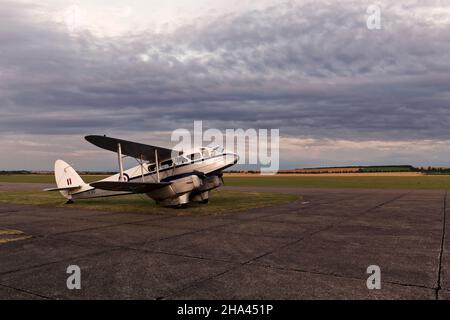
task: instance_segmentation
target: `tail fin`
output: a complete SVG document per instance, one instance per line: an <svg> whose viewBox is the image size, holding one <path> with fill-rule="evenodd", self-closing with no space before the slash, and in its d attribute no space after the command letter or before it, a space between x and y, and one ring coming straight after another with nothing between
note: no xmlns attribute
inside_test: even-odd
<svg viewBox="0 0 450 320"><path fill-rule="evenodd" d="M57 188L53 189L56 191L59 191L65 198L70 199L72 198L71 194L71 190L81 188L87 185L73 168L63 160L57 160L55 163L55 177Z"/></svg>

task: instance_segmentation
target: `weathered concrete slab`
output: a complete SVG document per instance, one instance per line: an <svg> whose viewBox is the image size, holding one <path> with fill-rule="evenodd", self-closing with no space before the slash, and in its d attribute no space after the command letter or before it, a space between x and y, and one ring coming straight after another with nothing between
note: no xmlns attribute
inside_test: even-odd
<svg viewBox="0 0 450 320"><path fill-rule="evenodd" d="M212 259L236 262L245 262L278 248L292 241L294 239L284 238L276 238L264 236L251 236L240 234L221 233L214 230L208 230L204 231L196 232L164 240L135 246L133 247L142 248L154 251Z"/></svg>
<svg viewBox="0 0 450 320"><path fill-rule="evenodd" d="M197 230L215 227L223 225L232 224L236 224L236 222L229 219L222 218L221 216L174 216L172 217L167 217L163 219L155 219L144 221L138 222L134 222L134 224L147 225L165 227L171 228L172 227Z"/></svg>
<svg viewBox="0 0 450 320"><path fill-rule="evenodd" d="M254 266L244 266L232 270L224 274L196 285L169 297L175 299L302 299L434 299L434 290L391 284L384 284L380 290L368 290L365 280L336 277L335 276L266 268Z"/></svg>
<svg viewBox="0 0 450 320"><path fill-rule="evenodd" d="M103 250L94 243L83 246L67 241L55 241L54 239L44 238L34 238L26 240L18 241L4 244L0 244L0 275L9 272L28 269L34 267L74 258Z"/></svg>
<svg viewBox="0 0 450 320"><path fill-rule="evenodd" d="M352 240L333 237L332 233L318 235L282 249L255 261L253 263L283 268L322 273L354 278L367 277L366 272L368 266L377 265L381 268L383 280L408 285L417 285L432 288L436 287L439 252L438 247L434 250L397 247L393 244L389 244L389 240L381 241L369 236Z"/></svg>
<svg viewBox="0 0 450 320"><path fill-rule="evenodd" d="M445 208L447 213L446 231L450 230L450 208L444 204L445 190L377 190L299 189L291 188L289 192L304 195L300 201L280 206L261 208L215 216L203 216L145 215L137 213L105 212L68 208L53 208L0 204L0 228L15 228L31 234L33 238L0 245L0 299L65 298L80 298L153 299L158 298L285 299L434 299L437 293L440 299L450 299L450 237L443 234ZM69 264L78 264L82 268L83 290L68 292L66 286L66 269ZM371 290L366 289L367 267L373 264L380 265L382 274L382 290ZM262 191L287 191L284 189L258 188Z"/></svg>
<svg viewBox="0 0 450 320"><path fill-rule="evenodd" d="M278 222L266 221L262 221L258 220L256 221L243 221L239 223L228 224L224 226L217 227L211 230L212 232L216 232L236 234L249 235L256 236L275 237L282 238L299 239L303 237L310 232L310 229L299 224L294 224Z"/></svg>
<svg viewBox="0 0 450 320"><path fill-rule="evenodd" d="M168 296L181 289L222 273L230 269L232 264L201 259L162 254L155 254L141 251L120 249L103 253L91 255L81 258L75 258L61 263L57 263L2 276L0 274L0 282L19 289L34 292L43 296L61 299L155 299ZM68 290L66 283L68 275L65 270L69 264L78 265L81 270L81 290Z"/></svg>
<svg viewBox="0 0 450 320"><path fill-rule="evenodd" d="M89 230L112 225L113 223L104 222L88 221L79 220L71 219L49 219L51 220L24 222L16 223L6 224L2 227L18 229L22 231L35 237L40 236L46 236L66 233L80 231L85 230Z"/></svg>
<svg viewBox="0 0 450 320"><path fill-rule="evenodd" d="M160 215L133 213L108 212L108 214L90 215L84 215L70 216L71 218L80 220L98 222L106 222L119 224L124 223L130 223L141 222L152 221L160 219L166 219L168 216Z"/></svg>
<svg viewBox="0 0 450 320"><path fill-rule="evenodd" d="M62 234L53 237L56 239L61 239L68 240L88 245L93 243L104 246L128 246L134 244L142 244L144 245L149 242L169 238L191 232L193 231L189 229L173 228L168 228L148 225L126 224L112 226Z"/></svg>
<svg viewBox="0 0 450 320"><path fill-rule="evenodd" d="M4 286L0 286L0 300L39 300L44 299L44 298L15 289L9 288Z"/></svg>

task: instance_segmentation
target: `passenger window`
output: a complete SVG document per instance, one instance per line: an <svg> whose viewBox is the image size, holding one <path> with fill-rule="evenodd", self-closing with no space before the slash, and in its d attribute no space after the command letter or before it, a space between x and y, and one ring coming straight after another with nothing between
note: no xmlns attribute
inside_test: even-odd
<svg viewBox="0 0 450 320"><path fill-rule="evenodd" d="M194 156L193 160L197 160L202 158L202 157L201 153L195 153Z"/></svg>
<svg viewBox="0 0 450 320"><path fill-rule="evenodd" d="M166 160L168 161L161 162L161 167L162 169L170 167L173 165L173 161L171 160Z"/></svg>
<svg viewBox="0 0 450 320"><path fill-rule="evenodd" d="M182 164L188 162L189 162L189 160L183 156L180 156L176 158L175 161L176 164Z"/></svg>
<svg viewBox="0 0 450 320"><path fill-rule="evenodd" d="M208 150L205 149L203 150L202 151L203 158L209 158L210 155L209 154Z"/></svg>

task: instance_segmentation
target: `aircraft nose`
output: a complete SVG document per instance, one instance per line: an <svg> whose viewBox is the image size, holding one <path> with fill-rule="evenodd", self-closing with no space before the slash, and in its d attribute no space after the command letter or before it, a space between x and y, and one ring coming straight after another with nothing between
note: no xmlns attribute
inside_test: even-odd
<svg viewBox="0 0 450 320"><path fill-rule="evenodd" d="M240 159L238 155L234 153L227 153L225 156L225 160L228 165L232 165L236 164L239 160Z"/></svg>
<svg viewBox="0 0 450 320"><path fill-rule="evenodd" d="M238 154L234 154L234 164L236 164L239 160L240 158Z"/></svg>

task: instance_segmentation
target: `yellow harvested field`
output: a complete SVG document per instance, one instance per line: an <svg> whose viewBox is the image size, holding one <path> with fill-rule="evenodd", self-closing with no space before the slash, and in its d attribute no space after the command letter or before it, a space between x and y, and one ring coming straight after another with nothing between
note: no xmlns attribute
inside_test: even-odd
<svg viewBox="0 0 450 320"><path fill-rule="evenodd" d="M314 176L319 177L335 177L333 176L340 177L384 177L382 176L391 177L402 177L419 176L423 176L424 174L420 172L371 172L367 173L318 173L314 174L302 173L290 173L276 174L272 177L303 177L301 176L308 177ZM224 176L229 177L256 177L260 176L263 177L268 175L262 175L258 173L225 173Z"/></svg>

